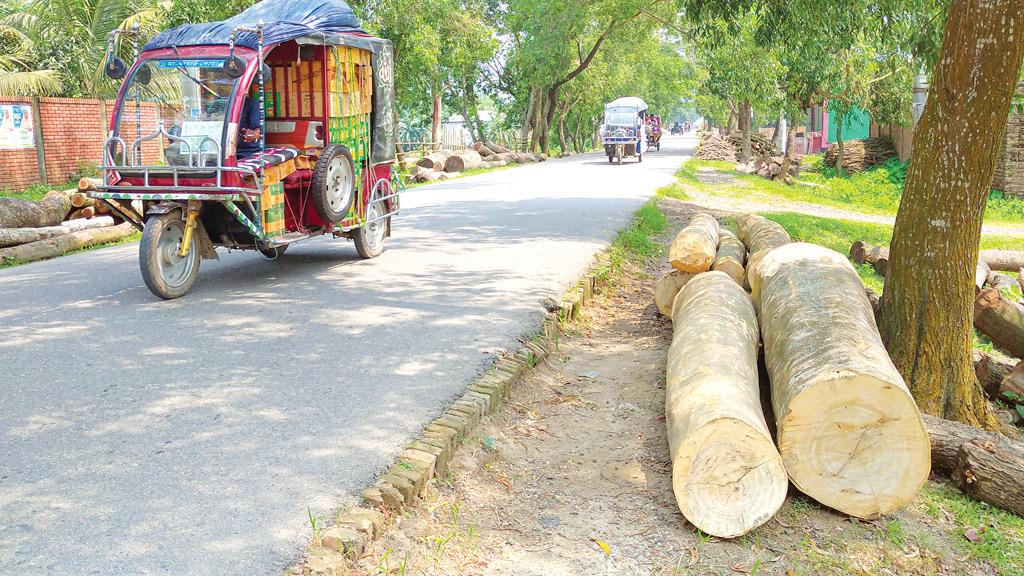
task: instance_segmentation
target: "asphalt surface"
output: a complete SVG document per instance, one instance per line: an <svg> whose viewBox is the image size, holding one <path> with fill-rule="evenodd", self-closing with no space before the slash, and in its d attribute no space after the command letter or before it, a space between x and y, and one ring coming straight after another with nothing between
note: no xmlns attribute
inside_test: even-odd
<svg viewBox="0 0 1024 576"><path fill-rule="evenodd" d="M71 574L276 575L299 559L311 533L306 511L328 518L355 495L502 350L517 347L516 339L540 327L543 299L566 289L658 186L669 183L694 141L667 137L660 152L647 153L642 164L609 165L599 153L484 174L411 190L405 195L386 252L376 260L360 261L350 241L323 238L298 244L274 262L250 252L221 253L220 261L204 261L196 288L186 297L164 303L148 293L139 274L136 246L114 247L0 271L0 575Z"/></svg>

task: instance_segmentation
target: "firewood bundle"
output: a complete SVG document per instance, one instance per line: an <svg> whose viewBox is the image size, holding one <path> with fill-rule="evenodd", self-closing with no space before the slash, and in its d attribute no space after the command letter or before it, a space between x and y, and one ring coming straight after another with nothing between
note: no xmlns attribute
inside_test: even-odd
<svg viewBox="0 0 1024 576"><path fill-rule="evenodd" d="M526 164L543 160L532 153L517 153L497 144L477 142L472 149L461 152L455 152L448 150L438 150L422 157L410 170L410 177L415 182L426 182L453 178L468 169L499 167L513 163Z"/></svg>
<svg viewBox="0 0 1024 576"><path fill-rule="evenodd" d="M761 159L765 161L774 156L779 156L780 152L775 147L774 143L767 137L758 133L751 133L751 150L753 157ZM734 147L738 151L742 149L742 141L743 139L742 132L734 131L728 136L728 140Z"/></svg>
<svg viewBox="0 0 1024 576"><path fill-rule="evenodd" d="M846 172L855 173L884 163L898 154L892 143L888 138L880 137L867 138L869 139L843 141L844 150L843 167ZM838 145L831 145L824 155L824 164L831 167L835 167L839 152Z"/></svg>
<svg viewBox="0 0 1024 576"><path fill-rule="evenodd" d="M694 159L735 162L737 158L737 149L728 140L724 139L714 132L708 132L702 133L694 154Z"/></svg>

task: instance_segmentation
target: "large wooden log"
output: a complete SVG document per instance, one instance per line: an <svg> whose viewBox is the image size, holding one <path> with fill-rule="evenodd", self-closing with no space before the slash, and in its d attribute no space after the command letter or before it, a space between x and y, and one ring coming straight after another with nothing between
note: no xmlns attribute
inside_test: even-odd
<svg viewBox="0 0 1024 576"><path fill-rule="evenodd" d="M97 217L90 219L80 219L65 221L61 225L55 226L32 228L0 228L0 248L10 247L64 235L80 230L115 225L112 217Z"/></svg>
<svg viewBox="0 0 1024 576"><path fill-rule="evenodd" d="M119 241L133 234L136 230L129 222L121 225L82 230L64 235L18 246L0 249L0 261L12 260L23 263L55 257L70 251L96 245Z"/></svg>
<svg viewBox="0 0 1024 576"><path fill-rule="evenodd" d="M980 384L988 397L995 399L1000 395L1000 387L1003 381L1014 367L1014 363L974 349L973 353L976 376Z"/></svg>
<svg viewBox="0 0 1024 576"><path fill-rule="evenodd" d="M932 464L935 471L949 474L954 484L968 496L1011 511L1019 515L1024 515L1024 442L1013 440L1003 435L928 415L921 415L930 439Z"/></svg>
<svg viewBox="0 0 1024 576"><path fill-rule="evenodd" d="M859 264L868 263L878 273L884 276L888 261L888 248L869 244L863 241L859 240L852 244L850 251L850 258L854 263Z"/></svg>
<svg viewBox="0 0 1024 576"><path fill-rule="evenodd" d="M417 163L418 166L434 171L439 171L443 170L444 164L447 159L450 155L450 152L445 150L440 150L422 157Z"/></svg>
<svg viewBox="0 0 1024 576"><path fill-rule="evenodd" d="M49 191L40 201L36 202L10 198L0 197L0 228L33 228L59 225L65 218L71 209L71 205L69 195L62 191Z"/></svg>
<svg viewBox="0 0 1024 576"><path fill-rule="evenodd" d="M989 249L979 251L979 259L987 263L992 270L1014 272L1024 268L1024 251Z"/></svg>
<svg viewBox="0 0 1024 576"><path fill-rule="evenodd" d="M660 312L665 316L672 319L672 306L677 294L689 280L693 278L695 274L681 272L677 270L673 270L662 275L655 283L655 302Z"/></svg>
<svg viewBox="0 0 1024 576"><path fill-rule="evenodd" d="M720 230L719 246L712 266L712 270L724 272L736 281L738 285L744 286L745 270L744 266L747 254L744 244L737 237L727 230Z"/></svg>
<svg viewBox="0 0 1024 576"><path fill-rule="evenodd" d="M985 282L986 282L991 271L990 267L984 262L979 260L980 261L976 264L974 281L977 292L983 290Z"/></svg>
<svg viewBox="0 0 1024 576"><path fill-rule="evenodd" d="M1024 361L1020 361L1015 367L1008 371L1000 383L998 389L998 394L1005 398L1015 398L1014 402L1024 404Z"/></svg>
<svg viewBox="0 0 1024 576"><path fill-rule="evenodd" d="M697 273L709 270L714 262L719 241L719 226L717 220L709 214L701 212L694 215L688 225L678 233L671 245L669 252L669 261L674 268L682 272Z"/></svg>
<svg viewBox="0 0 1024 576"><path fill-rule="evenodd" d="M974 327L991 339L994 344L1016 358L1024 358L1024 313L1019 306L1005 298L995 288L988 288L981 291L976 297L974 304Z"/></svg>
<svg viewBox="0 0 1024 576"><path fill-rule="evenodd" d="M460 153L451 155L445 160L443 170L450 173L457 173L469 169L479 168L483 166L483 159L479 153L471 150L468 150Z"/></svg>
<svg viewBox="0 0 1024 576"><path fill-rule="evenodd" d="M801 491L826 505L856 517L871 518L886 514L908 503L926 479L930 468L928 440L916 405L903 380L887 354L877 330L873 311L855 269L844 255L814 244L792 243L769 251L760 264L760 316L766 365L771 378L772 400L778 431L778 445L791 480Z"/></svg>
<svg viewBox="0 0 1024 576"><path fill-rule="evenodd" d="M792 242L791 238L782 226L761 216L753 214L742 214L736 218L738 232L738 236L746 245L748 252L746 267L745 287L750 289L754 298L755 306L758 302L758 295L759 285L758 270L761 260L773 249Z"/></svg>
<svg viewBox="0 0 1024 576"><path fill-rule="evenodd" d="M761 407L757 366L758 348L757 321L749 295L725 273L714 271L698 275L688 282L676 299L673 307L674 335L668 354L666 386L666 419L672 462L672 484L677 503L684 516L699 529L715 536L730 538L742 535L770 519L784 502L788 486L786 472L770 435Z"/></svg>

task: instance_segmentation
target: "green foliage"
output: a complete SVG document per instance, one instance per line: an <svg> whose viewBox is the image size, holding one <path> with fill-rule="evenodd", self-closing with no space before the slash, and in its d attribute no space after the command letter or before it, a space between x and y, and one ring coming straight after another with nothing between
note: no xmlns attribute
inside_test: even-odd
<svg viewBox="0 0 1024 576"><path fill-rule="evenodd" d="M885 170L888 172L888 180L897 186L902 190L904 186L910 161L902 161L894 157L887 161L884 165Z"/></svg>

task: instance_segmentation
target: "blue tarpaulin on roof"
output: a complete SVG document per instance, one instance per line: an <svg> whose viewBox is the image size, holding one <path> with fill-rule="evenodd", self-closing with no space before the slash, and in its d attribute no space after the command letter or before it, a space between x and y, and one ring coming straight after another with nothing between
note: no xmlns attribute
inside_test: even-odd
<svg viewBox="0 0 1024 576"><path fill-rule="evenodd" d="M364 33L356 16L347 3L342 0L263 0L235 16L220 22L184 25L162 32L145 45L145 50L186 46L228 44L231 31L240 26L256 27L261 20L264 24L264 46L301 38L317 39L326 44L337 44L331 39L339 34ZM241 32L236 35L236 45L255 49L257 45L256 33Z"/></svg>

